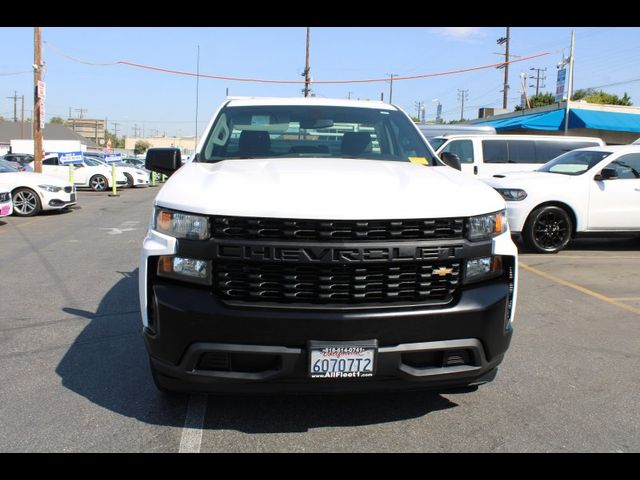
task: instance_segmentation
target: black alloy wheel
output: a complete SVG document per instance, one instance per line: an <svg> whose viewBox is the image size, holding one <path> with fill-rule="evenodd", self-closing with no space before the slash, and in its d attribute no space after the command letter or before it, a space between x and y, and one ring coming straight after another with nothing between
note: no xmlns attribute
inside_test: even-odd
<svg viewBox="0 0 640 480"><path fill-rule="evenodd" d="M524 230L524 240L527 246L536 252L541 253L556 253L565 248L571 239L573 223L569 214L563 208L556 206L546 206L537 209L532 212L527 220Z"/></svg>

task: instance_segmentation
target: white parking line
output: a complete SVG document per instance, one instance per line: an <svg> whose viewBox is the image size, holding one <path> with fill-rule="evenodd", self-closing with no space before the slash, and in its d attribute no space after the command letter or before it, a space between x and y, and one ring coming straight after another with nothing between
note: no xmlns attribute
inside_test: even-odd
<svg viewBox="0 0 640 480"><path fill-rule="evenodd" d="M200 453L206 409L207 401L207 395L191 395L189 399L185 421L180 442L179 453Z"/></svg>

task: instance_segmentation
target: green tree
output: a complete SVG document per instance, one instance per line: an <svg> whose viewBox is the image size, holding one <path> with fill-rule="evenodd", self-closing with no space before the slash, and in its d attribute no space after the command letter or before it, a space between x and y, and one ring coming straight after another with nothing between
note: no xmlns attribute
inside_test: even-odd
<svg viewBox="0 0 640 480"><path fill-rule="evenodd" d="M548 93L540 93L529 98L529 103L531 106L531 108L535 108L555 104L555 97L552 93L546 92ZM519 111L523 108L519 105L515 106L515 111Z"/></svg>
<svg viewBox="0 0 640 480"><path fill-rule="evenodd" d="M125 140L124 137L119 138L115 136L112 132L110 132L107 130L105 134L106 140L105 138L105 142L111 140L111 147L114 148L124 148L125 144Z"/></svg>
<svg viewBox="0 0 640 480"><path fill-rule="evenodd" d="M629 95L625 92L622 97L599 90L590 88L588 89L580 89L575 91L572 97L572 100L584 100L589 103L613 105L632 106L633 104Z"/></svg>
<svg viewBox="0 0 640 480"><path fill-rule="evenodd" d="M64 120L60 117L56 116L51 118L49 123L52 124L59 124L63 125L64 124Z"/></svg>
<svg viewBox="0 0 640 480"><path fill-rule="evenodd" d="M140 140L135 143L134 150L134 154L137 154L136 155L145 153L147 149L151 146L149 142L142 140Z"/></svg>

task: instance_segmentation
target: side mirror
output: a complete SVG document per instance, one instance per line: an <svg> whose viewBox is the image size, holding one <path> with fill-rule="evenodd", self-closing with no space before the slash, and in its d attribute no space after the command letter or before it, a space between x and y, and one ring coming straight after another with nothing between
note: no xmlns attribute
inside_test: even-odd
<svg viewBox="0 0 640 480"><path fill-rule="evenodd" d="M441 160L446 164L451 167L461 171L461 162L458 156L458 155L448 152L442 152L440 155Z"/></svg>
<svg viewBox="0 0 640 480"><path fill-rule="evenodd" d="M605 168L601 170L601 172L594 177L594 180L599 181L610 180L617 179L618 177L617 171L614 169L609 168Z"/></svg>
<svg viewBox="0 0 640 480"><path fill-rule="evenodd" d="M152 171L167 175L170 175L182 166L180 149L174 148L151 148L147 150L145 162L145 168Z"/></svg>

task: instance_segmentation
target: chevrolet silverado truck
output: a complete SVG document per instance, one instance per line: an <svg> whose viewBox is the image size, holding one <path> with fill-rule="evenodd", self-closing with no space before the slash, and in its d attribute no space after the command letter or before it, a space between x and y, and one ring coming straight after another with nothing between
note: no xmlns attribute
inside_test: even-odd
<svg viewBox="0 0 640 480"><path fill-rule="evenodd" d="M142 248L139 273L139 296L144 336L153 378L160 391L197 391L227 393L335 393L385 390L474 388L493 379L510 343L517 296L517 254L505 217L505 200L489 186L456 170L438 158L407 114L397 107L383 102L300 98L228 98L215 113L190 162L182 165L179 149L148 149L145 168L171 176L155 198L149 229Z"/></svg>

